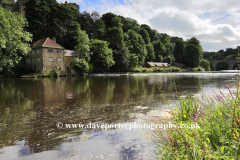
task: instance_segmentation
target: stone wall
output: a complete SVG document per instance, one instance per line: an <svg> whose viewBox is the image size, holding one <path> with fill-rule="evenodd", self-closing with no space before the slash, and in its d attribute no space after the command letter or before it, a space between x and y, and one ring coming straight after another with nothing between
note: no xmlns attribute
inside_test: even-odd
<svg viewBox="0 0 240 160"><path fill-rule="evenodd" d="M64 49L43 48L37 48L39 49L34 49L26 56L27 64L30 64L35 72L43 74L47 74L50 73L55 74L55 68L57 68L57 71L62 74L63 73L65 72L65 68L64 53ZM48 53L48 49L53 49L53 53ZM48 61L49 56L50 57L53 58L53 61ZM62 61L57 61L57 58L61 58ZM61 50L61 53L57 53L57 50ZM38 57L41 60L39 61L38 62Z"/></svg>
<svg viewBox="0 0 240 160"><path fill-rule="evenodd" d="M56 67L58 71L66 72L65 71L64 54L64 49L53 49L53 53L48 53L48 49L50 48L44 48L42 49L43 61L43 69L42 73L51 72L55 72L55 69ZM49 59L50 57L53 58L53 61L48 61L48 57ZM63 60L61 61L57 61L57 58L61 58ZM61 50L61 53L57 53L57 50Z"/></svg>

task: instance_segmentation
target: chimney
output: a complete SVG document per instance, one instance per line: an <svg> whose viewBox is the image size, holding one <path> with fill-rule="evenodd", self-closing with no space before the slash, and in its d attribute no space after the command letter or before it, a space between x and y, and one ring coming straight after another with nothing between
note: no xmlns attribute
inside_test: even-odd
<svg viewBox="0 0 240 160"><path fill-rule="evenodd" d="M55 43L56 41L56 37L52 37L52 39Z"/></svg>

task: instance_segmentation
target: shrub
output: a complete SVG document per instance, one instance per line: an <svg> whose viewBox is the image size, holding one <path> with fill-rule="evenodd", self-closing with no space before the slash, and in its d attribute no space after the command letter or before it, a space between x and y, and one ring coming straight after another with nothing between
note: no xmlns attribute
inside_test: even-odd
<svg viewBox="0 0 240 160"><path fill-rule="evenodd" d="M134 72L142 72L142 69L140 68L136 68L135 67Z"/></svg>
<svg viewBox="0 0 240 160"><path fill-rule="evenodd" d="M150 68L149 67L148 72L153 72L153 70L154 69Z"/></svg>
<svg viewBox="0 0 240 160"><path fill-rule="evenodd" d="M148 69L146 68L142 68L142 72L148 72Z"/></svg>

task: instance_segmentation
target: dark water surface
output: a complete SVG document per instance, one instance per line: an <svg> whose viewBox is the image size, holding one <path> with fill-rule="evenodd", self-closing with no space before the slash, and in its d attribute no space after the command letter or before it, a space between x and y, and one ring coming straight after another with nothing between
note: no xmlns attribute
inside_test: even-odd
<svg viewBox="0 0 240 160"><path fill-rule="evenodd" d="M163 103L162 95L164 95L164 101L168 101L172 105L176 103L178 96L184 96L187 92L197 96L212 94L212 91L222 90L222 92L226 92L226 83L232 88L236 73L192 73L166 74L162 73L160 74L109 75L102 75L85 77L28 79L0 79L0 159L3 160L15 159L30 160L34 159L39 160L50 160L59 159L80 160L84 159L89 160L115 160L154 159L154 154L155 146L146 134L150 130L144 129L109 129L107 130L95 128L91 129L76 129L57 128L56 123L60 122L64 124L82 124L86 125L90 123L105 124L130 124L134 122L140 123L142 116L158 114L160 109L169 107ZM145 109L135 108L137 106L145 107Z"/></svg>

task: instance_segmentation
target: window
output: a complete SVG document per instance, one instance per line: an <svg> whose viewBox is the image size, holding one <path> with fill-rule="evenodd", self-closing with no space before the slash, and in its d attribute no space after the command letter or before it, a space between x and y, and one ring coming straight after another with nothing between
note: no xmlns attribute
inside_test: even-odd
<svg viewBox="0 0 240 160"><path fill-rule="evenodd" d="M33 57L32 61L34 62L35 59Z"/></svg>
<svg viewBox="0 0 240 160"><path fill-rule="evenodd" d="M62 58L57 58L57 61L62 61Z"/></svg>
<svg viewBox="0 0 240 160"><path fill-rule="evenodd" d="M72 60L72 58L69 59Z"/></svg>
<svg viewBox="0 0 240 160"><path fill-rule="evenodd" d="M40 61L40 58L37 58L37 61Z"/></svg>
<svg viewBox="0 0 240 160"><path fill-rule="evenodd" d="M61 53L61 50L57 50L57 53Z"/></svg>
<svg viewBox="0 0 240 160"><path fill-rule="evenodd" d="M53 49L48 49L48 53L53 53Z"/></svg>
<svg viewBox="0 0 240 160"><path fill-rule="evenodd" d="M39 49L37 49L37 53L39 53Z"/></svg>
<svg viewBox="0 0 240 160"><path fill-rule="evenodd" d="M32 54L34 54L34 50L32 50Z"/></svg>
<svg viewBox="0 0 240 160"><path fill-rule="evenodd" d="M53 57L49 57L48 60L49 61L53 61Z"/></svg>

